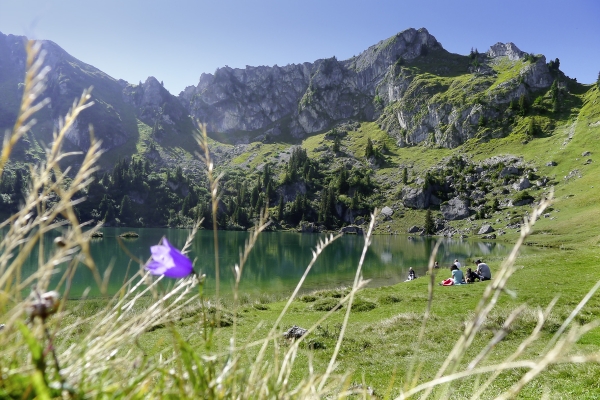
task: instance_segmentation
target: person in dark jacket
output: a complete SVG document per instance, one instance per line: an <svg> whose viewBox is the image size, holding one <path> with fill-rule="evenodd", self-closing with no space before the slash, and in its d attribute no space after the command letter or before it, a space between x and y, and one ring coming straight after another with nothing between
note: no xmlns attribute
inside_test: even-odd
<svg viewBox="0 0 600 400"><path fill-rule="evenodd" d="M481 281L490 280L491 280L492 277L490 269L488 265L484 263L479 259L477 260L476 261L477 267L476 272L478 275Z"/></svg>
<svg viewBox="0 0 600 400"><path fill-rule="evenodd" d="M474 272L473 272L471 268L467 268L466 274L465 275L465 279L467 283L473 283L477 280L478 281L480 280L479 275L478 275Z"/></svg>
<svg viewBox="0 0 600 400"><path fill-rule="evenodd" d="M413 280L417 278L416 275L416 274L412 267L410 267L409 270L408 279L406 280Z"/></svg>

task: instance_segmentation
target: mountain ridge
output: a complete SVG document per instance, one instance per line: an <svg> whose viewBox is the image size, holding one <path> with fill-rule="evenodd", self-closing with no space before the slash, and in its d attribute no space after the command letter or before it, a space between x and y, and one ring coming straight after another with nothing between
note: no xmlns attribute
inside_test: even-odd
<svg viewBox="0 0 600 400"><path fill-rule="evenodd" d="M194 130L192 118L207 124L209 132L232 143L245 143L266 137L296 141L348 121L375 121L403 147L422 143L455 147L476 135L476 130L468 125L477 125L480 118L495 119L500 111L491 109L551 85L552 79L542 55L531 66L523 65L518 75L524 77L507 91L503 80L499 86L487 81L490 106L473 104L466 108L443 99L432 108L430 99L419 95L436 94L415 84L415 71L433 74L448 81L432 84L450 90L453 84L450 79L497 73L488 63L503 57L517 64L525 54L512 43L491 45L486 57L479 55L475 67L469 57L450 53L424 28L419 29L409 28L371 46L357 56L339 62L335 57L297 64L237 68L223 67L210 74L202 73L197 86L189 86L176 97L161 86L155 78L150 77L137 85L113 78L94 67L78 60L50 41L41 41L47 53L46 63L51 67L47 94L53 99L49 116L53 122L63 114L84 88L94 85L93 97L98 104L84 114L69 138L74 147L85 150L89 144L88 124L93 123L96 136L103 140L103 147L109 151L129 143L130 155L142 140L148 142L140 131L140 122L150 130L157 143L169 136L189 138ZM3 59L5 79L0 79L1 108L0 115L0 129L7 129L16 114L16 106L20 100L17 89L24 73L23 37L0 34L0 43L4 49ZM50 140L52 126L40 126L39 130L44 141ZM425 116L422 110L412 114L410 108L431 108Z"/></svg>
<svg viewBox="0 0 600 400"><path fill-rule="evenodd" d="M197 86L173 97L154 76L136 84L116 80L48 45L55 70L48 79L48 91L53 105L39 114L40 125L22 140L22 153L15 152L15 163L6 169L7 179L0 182L0 200L4 211L15 210L22 194L13 189L26 187L28 163L43 159L43 145L56 120L56 114L92 83L96 88L92 95L96 105L83 113L83 118L67 138L74 149L86 149L87 123L93 124L105 150L100 169L78 209L81 219L103 221L106 225L190 227L198 217L211 222L209 193L202 162L195 156L194 117L213 126L210 136L211 157L222 177L217 226L222 229L246 229L252 226L260 210L267 206L276 217L272 229L294 229L305 232L364 227L374 207L386 207L385 223L377 226L380 233L406 232L435 233L449 236L478 234L477 220L483 220L503 235L518 227L529 203L547 196L553 184L566 196L597 169L591 157L582 164L578 157L589 157L596 149L586 144L600 128L597 86L581 85L560 71L558 59L546 63L545 56L525 53L512 43L495 43L487 53L452 54L425 30L407 30L372 46L357 56L340 62L336 57L282 67L219 68L213 75L202 74ZM7 127L18 101L20 63L14 37L0 36L0 128ZM424 229L422 225L424 212L432 216Z"/></svg>

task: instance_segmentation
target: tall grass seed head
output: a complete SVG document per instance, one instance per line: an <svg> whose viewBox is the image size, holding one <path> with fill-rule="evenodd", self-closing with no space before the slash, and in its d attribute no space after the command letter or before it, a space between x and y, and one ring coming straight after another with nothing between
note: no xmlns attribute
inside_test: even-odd
<svg viewBox="0 0 600 400"><path fill-rule="evenodd" d="M160 244L155 246L151 246L152 260L144 267L153 275L163 275L167 277L176 279L186 277L193 273L193 266L191 261L188 257L184 255L176 248L169 243L167 239L163 237Z"/></svg>

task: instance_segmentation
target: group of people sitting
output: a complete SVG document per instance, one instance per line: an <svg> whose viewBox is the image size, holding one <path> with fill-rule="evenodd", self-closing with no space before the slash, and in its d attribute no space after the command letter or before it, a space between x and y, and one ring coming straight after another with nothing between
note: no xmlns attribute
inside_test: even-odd
<svg viewBox="0 0 600 400"><path fill-rule="evenodd" d="M481 261L480 259L477 259L475 263L477 267L475 271L469 268L463 273L460 262L456 258L450 268L452 277L444 280L439 285L448 286L459 284L473 283L476 281L485 281L491 279L491 272L489 266ZM410 267L407 282L417 278L414 268ZM434 268L440 268L437 260L434 264Z"/></svg>
<svg viewBox="0 0 600 400"><path fill-rule="evenodd" d="M473 272L471 268L467 268L466 274L460 269L461 265L456 258L450 268L452 277L444 280L439 285L448 286L460 284L474 283L476 281L483 281L491 279L491 272L489 266L478 259L475 263L477 267Z"/></svg>

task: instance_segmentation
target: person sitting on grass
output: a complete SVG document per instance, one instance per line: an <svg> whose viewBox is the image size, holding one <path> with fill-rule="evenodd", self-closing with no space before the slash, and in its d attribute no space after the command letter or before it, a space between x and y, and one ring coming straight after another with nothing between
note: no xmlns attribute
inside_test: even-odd
<svg viewBox="0 0 600 400"><path fill-rule="evenodd" d="M442 281L441 285L446 286L448 286L460 284L465 284L464 279L463 272L456 267L457 266L453 264L450 269L451 269L452 277Z"/></svg>
<svg viewBox="0 0 600 400"><path fill-rule="evenodd" d="M491 272L489 266L481 261L479 258L476 262L477 267L476 272L479 277L481 281L490 280L491 280Z"/></svg>
<svg viewBox="0 0 600 400"><path fill-rule="evenodd" d="M474 272L473 272L471 268L467 268L465 279L467 283L473 283L477 280L478 281L480 280L479 275L478 275Z"/></svg>
<svg viewBox="0 0 600 400"><path fill-rule="evenodd" d="M406 280L413 280L417 278L416 275L416 274L412 267L410 267L409 270L408 279Z"/></svg>

